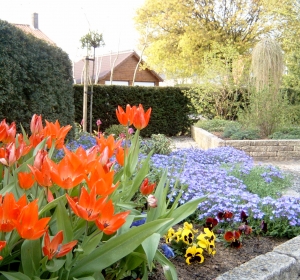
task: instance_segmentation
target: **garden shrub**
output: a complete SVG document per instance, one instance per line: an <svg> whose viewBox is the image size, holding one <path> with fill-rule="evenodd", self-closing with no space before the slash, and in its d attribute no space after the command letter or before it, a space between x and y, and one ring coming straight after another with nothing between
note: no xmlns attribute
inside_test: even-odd
<svg viewBox="0 0 300 280"><path fill-rule="evenodd" d="M278 131L274 132L271 136L270 134L270 138L275 139L300 139L300 127L285 127L287 128L283 128Z"/></svg>
<svg viewBox="0 0 300 280"><path fill-rule="evenodd" d="M197 127L199 127L210 132L223 132L225 128L228 124L232 123L233 122L221 119L214 119L210 120L202 120L198 121L195 125Z"/></svg>
<svg viewBox="0 0 300 280"><path fill-rule="evenodd" d="M274 94L271 89L266 89L259 92L253 90L250 97L250 102L249 106L239 113L238 119L245 127L254 128L258 128L262 137L266 137L281 128L292 122L292 117L290 114L289 109L290 107L287 98L279 93L278 94Z"/></svg>
<svg viewBox="0 0 300 280"><path fill-rule="evenodd" d="M173 148L172 140L166 137L165 135L161 134L152 134L151 137L151 139L143 139L141 142L141 152L145 154L149 154L153 149L154 152L152 153L157 154L167 155L171 153Z"/></svg>
<svg viewBox="0 0 300 280"><path fill-rule="evenodd" d="M73 124L74 120L74 98L72 86L72 67L71 62L67 54L59 48L25 33L16 27L5 21L0 20L0 119L5 119L10 123L15 121L19 131L21 122L24 126L25 130L29 133L29 126L31 118L33 114L41 114L45 120L52 121L59 119L60 125ZM69 138L73 135L69 133Z"/></svg>
<svg viewBox="0 0 300 280"><path fill-rule="evenodd" d="M112 125L106 129L105 130L105 135L109 135L112 134L116 137L120 137L118 136L122 133L126 134L126 129L123 125L119 125L115 124L113 125Z"/></svg>

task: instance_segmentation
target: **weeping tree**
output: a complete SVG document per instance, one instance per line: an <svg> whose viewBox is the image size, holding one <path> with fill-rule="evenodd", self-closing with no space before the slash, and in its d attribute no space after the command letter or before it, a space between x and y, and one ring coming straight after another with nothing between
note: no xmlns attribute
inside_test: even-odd
<svg viewBox="0 0 300 280"><path fill-rule="evenodd" d="M251 67L252 73L252 80L254 83L254 85L257 92L267 90L272 91L275 96L278 92L282 81L283 70L284 72L283 52L279 44L274 40L269 38L265 38L256 44L253 50L252 55L252 63Z"/></svg>
<svg viewBox="0 0 300 280"><path fill-rule="evenodd" d="M253 50L252 55L250 87L250 99L249 106L239 116L239 120L248 126L258 128L260 131L262 137L267 137L284 125L290 123L291 117L288 110L288 100L281 94L280 90L284 69L283 52L279 44L274 40L267 37L256 44Z"/></svg>

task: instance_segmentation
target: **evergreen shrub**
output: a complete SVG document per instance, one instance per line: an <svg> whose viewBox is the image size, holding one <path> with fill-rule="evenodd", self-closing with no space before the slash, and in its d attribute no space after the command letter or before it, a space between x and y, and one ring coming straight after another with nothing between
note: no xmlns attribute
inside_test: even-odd
<svg viewBox="0 0 300 280"><path fill-rule="evenodd" d="M49 44L45 41L38 39L31 35L25 33L21 30L8 22L0 20L0 119L5 119L10 123L15 121L19 130L21 122L25 126L25 130L29 132L29 126L31 118L33 114L41 114L44 120L54 121L58 119L61 125L73 125L74 119L74 100L72 84L72 65L67 53L55 46ZM73 134L69 133L70 137Z"/></svg>
<svg viewBox="0 0 300 280"><path fill-rule="evenodd" d="M180 88L172 87L142 87L136 86L132 87L111 85L111 86L98 85L93 87L93 130L96 130L96 119L102 119L101 130L105 131L109 127L114 124L118 124L115 111L119 104L124 110L128 103L132 106L142 104L146 112L150 106L152 109L151 118L148 126L141 131L141 136L149 137L153 134L163 134L167 136L171 136L188 134L193 121L188 116L193 113L190 101L184 94ZM83 93L83 85L74 85L75 111L75 116L76 122L81 122L83 113L82 107ZM88 95L88 119L89 117L89 102L90 98Z"/></svg>

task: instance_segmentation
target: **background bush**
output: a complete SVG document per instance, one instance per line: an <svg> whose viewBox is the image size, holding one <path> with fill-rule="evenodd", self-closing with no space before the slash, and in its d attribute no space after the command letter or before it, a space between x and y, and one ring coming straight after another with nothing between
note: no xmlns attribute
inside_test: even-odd
<svg viewBox="0 0 300 280"><path fill-rule="evenodd" d="M68 124L73 125L74 119L74 98L72 86L72 65L67 54L59 48L51 45L44 41L27 34L5 21L0 20L0 120L5 118L8 123L15 121L19 129L20 122L28 132L31 118L33 114L42 114L43 120L54 121L58 119L62 126Z"/></svg>

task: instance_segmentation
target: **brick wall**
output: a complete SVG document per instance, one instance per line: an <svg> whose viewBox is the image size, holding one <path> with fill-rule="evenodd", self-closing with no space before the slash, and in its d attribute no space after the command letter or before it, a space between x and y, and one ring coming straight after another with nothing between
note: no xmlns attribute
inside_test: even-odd
<svg viewBox="0 0 300 280"><path fill-rule="evenodd" d="M135 69L138 62L137 58L133 56L131 56L114 70L113 75L113 80L116 81L128 81L129 85L132 85L133 78ZM159 81L157 77L152 74L150 70L147 69L143 70L138 69L137 73L136 74L135 82L154 82L155 86L159 86ZM109 81L110 79L110 74L99 80L99 84L105 84L105 81Z"/></svg>
<svg viewBox="0 0 300 280"><path fill-rule="evenodd" d="M231 146L237 149L245 151L245 152L256 160L269 160L273 161L290 160L300 160L300 140L223 140L212 134L200 128L192 126L191 129L192 137L202 149L206 149L219 147L224 146Z"/></svg>

